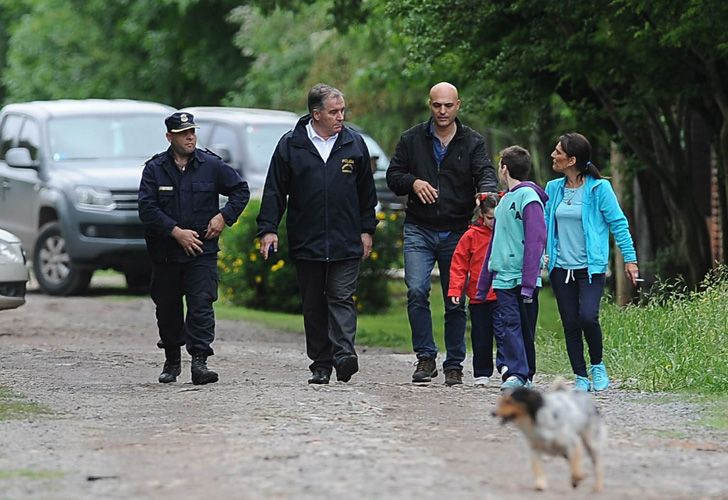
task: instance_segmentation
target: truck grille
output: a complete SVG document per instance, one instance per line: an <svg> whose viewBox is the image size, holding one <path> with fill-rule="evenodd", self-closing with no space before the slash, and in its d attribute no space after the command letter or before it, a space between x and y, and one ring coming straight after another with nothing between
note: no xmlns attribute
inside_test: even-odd
<svg viewBox="0 0 728 500"><path fill-rule="evenodd" d="M116 205L115 210L124 211L138 211L138 191L112 191L112 197Z"/></svg>
<svg viewBox="0 0 728 500"><path fill-rule="evenodd" d="M128 224L124 225L116 224L80 224L81 233L86 237L99 238L124 239L143 239L145 234L145 228L140 224Z"/></svg>

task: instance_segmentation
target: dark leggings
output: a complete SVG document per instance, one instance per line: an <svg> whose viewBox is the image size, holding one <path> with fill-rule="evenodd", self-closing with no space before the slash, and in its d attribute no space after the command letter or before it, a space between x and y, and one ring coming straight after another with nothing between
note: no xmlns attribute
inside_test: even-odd
<svg viewBox="0 0 728 500"><path fill-rule="evenodd" d="M590 283L587 269L567 270L555 267L550 274L550 281L557 303L559 312L563 325L568 356L574 373L584 377L588 377L583 351L583 338L585 338L588 348L591 365L602 363L603 350L602 333L599 321L599 309L605 283L605 274L593 274Z"/></svg>

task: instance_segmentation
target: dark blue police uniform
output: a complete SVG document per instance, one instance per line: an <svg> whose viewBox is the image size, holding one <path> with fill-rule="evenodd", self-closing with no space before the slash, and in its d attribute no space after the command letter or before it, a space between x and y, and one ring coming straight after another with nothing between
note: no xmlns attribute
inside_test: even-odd
<svg viewBox="0 0 728 500"><path fill-rule="evenodd" d="M170 148L146 161L139 190L139 216L146 228L147 248L153 263L151 295L155 305L160 338L159 347L177 349L184 344L190 354L212 355L215 325L213 303L217 298L218 277L217 266L218 238L204 240L209 221L220 212L227 226L235 224L251 196L248 187L237 172L211 151L196 149L182 172L176 165ZM195 230L203 242L201 255L189 256L171 235L175 227ZM194 126L192 115L176 113L167 119L183 116L185 123ZM229 198L223 208L219 207L219 193ZM188 316L184 317L182 300L185 296Z"/></svg>

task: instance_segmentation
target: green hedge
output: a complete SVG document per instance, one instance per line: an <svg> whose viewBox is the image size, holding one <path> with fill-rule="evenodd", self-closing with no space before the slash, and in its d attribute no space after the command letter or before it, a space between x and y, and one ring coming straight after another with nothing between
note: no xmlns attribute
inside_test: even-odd
<svg viewBox="0 0 728 500"><path fill-rule="evenodd" d="M232 304L257 309L296 313L300 312L301 308L295 270L288 254L285 216L279 227L279 249L273 258L266 262L259 256L259 241L256 237L257 227L255 220L260 208L260 200L252 200L236 224L223 232L220 243L221 249L218 262L220 274L221 297L223 301ZM379 223L374 238L372 254L370 258L362 262L358 287L355 299L359 311L373 313L386 310L391 304L386 285L392 269L402 268L402 230L403 216L396 212L378 212Z"/></svg>

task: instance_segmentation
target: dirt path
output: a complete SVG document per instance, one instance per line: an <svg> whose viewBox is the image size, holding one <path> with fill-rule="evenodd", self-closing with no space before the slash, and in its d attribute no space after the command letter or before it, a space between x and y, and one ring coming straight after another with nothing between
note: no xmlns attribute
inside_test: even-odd
<svg viewBox="0 0 728 500"><path fill-rule="evenodd" d="M566 461L551 459L545 465L551 488L543 494L533 493L526 446L514 428L501 426L490 414L499 392L497 388L475 389L468 373L466 385L447 389L440 382L421 387L406 383L411 376L413 356L369 351L360 353L362 371L348 384L309 387L302 336L270 331L242 322L218 321L217 355L209 362L221 375L221 383L200 387L189 384L189 362L186 356L180 383L165 385L156 383L162 354L153 347L156 339L153 306L148 298L136 297L120 300L102 296L60 299L31 294L25 307L0 313L0 384L54 411L52 415L0 422L0 498L22 499L271 498L448 498L539 499L592 498L590 467L586 481L577 491L568 486ZM610 445L606 452L606 490L599 498L728 498L728 433L698 427L699 407L668 397L612 390L597 400L610 428Z"/></svg>

